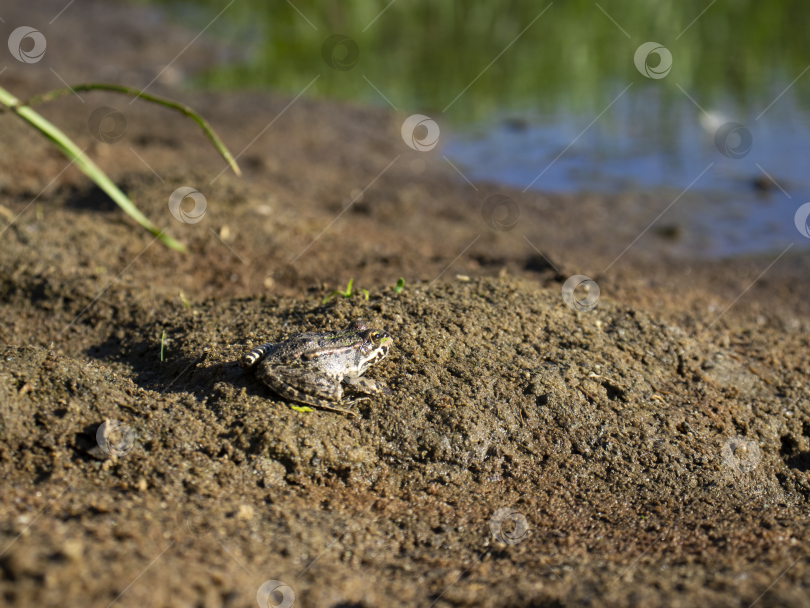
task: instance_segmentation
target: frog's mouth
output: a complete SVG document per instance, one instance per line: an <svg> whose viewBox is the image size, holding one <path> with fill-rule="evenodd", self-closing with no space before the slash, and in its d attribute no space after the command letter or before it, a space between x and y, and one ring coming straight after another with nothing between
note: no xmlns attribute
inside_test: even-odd
<svg viewBox="0 0 810 608"><path fill-rule="evenodd" d="M393 342L393 338L385 332L380 331L376 331L368 336L368 341L371 343L364 346L369 349L368 355L361 360L360 366L364 370L378 361L382 360L387 354Z"/></svg>
<svg viewBox="0 0 810 608"><path fill-rule="evenodd" d="M362 361L361 366L364 371L368 369L368 368L384 358L387 354L389 348L376 348L367 358Z"/></svg>

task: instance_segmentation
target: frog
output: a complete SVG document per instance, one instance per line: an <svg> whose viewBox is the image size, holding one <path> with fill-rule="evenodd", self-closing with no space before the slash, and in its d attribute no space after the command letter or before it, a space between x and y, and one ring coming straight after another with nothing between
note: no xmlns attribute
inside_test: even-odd
<svg viewBox="0 0 810 608"><path fill-rule="evenodd" d="M343 385L361 395L352 400L352 404L375 395L387 395L392 393L384 383L363 377L368 368L386 357L393 343L393 337L385 331L372 328L362 319L354 319L345 329L334 331L297 333L283 342L262 344L253 348L241 357L239 363L244 370L255 373L258 378L276 393L289 400L325 410L338 412L356 417L356 413L351 410L335 407L343 403Z"/></svg>

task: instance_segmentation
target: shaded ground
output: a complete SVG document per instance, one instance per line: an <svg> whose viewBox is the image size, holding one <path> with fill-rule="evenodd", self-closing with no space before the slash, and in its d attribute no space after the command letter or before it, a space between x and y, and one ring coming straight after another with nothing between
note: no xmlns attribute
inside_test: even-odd
<svg viewBox="0 0 810 608"><path fill-rule="evenodd" d="M678 193L568 196L528 195L464 181L436 154L416 155L398 134L403 115L300 98L240 158L246 177L220 172L223 164L197 129L161 108L89 92L83 104L71 96L41 110L97 159L151 219L190 247L185 257L158 245L95 190L55 151L12 116L0 116L0 202L4 228L0 264L0 469L5 480L0 507L0 592L6 604L24 606L255 606L257 590L266 579L282 581L294 590L297 606L430 606L600 606L805 606L808 602L810 424L807 285L808 256L793 249L783 256L707 263L686 258L690 235L653 229L608 267ZM3 36L22 23L48 31L47 61L9 66L0 84L22 98L59 85L49 68L70 82L104 79L142 87L195 36L117 5L75 5L45 30L62 5L43 3L36 8L4 8ZM334 329L359 316L389 331L396 341L391 355L368 374L390 384L394 395L358 405L359 419L294 411L234 363L246 349L302 330ZM163 80L152 86L201 110L237 154L292 101L274 95L184 93ZM561 282L577 272L596 278L603 296L593 313L575 313L561 301ZM105 103L126 113L127 136L115 145L100 144L87 133L87 117ZM490 229L480 213L485 198L496 191L512 196L521 209L520 223L509 233ZM198 188L209 201L205 219L182 225L167 210L168 195L181 185ZM130 452L109 458L98 450L95 432L104 420L121 420L137 437ZM492 535L493 513L511 507L527 521L526 537L509 546ZM218 56L201 38L173 67L180 75L208 65ZM320 302L351 278L370 295ZM85 31L101 32L81 45L71 43ZM391 289L400 276L407 281L403 292ZM506 520L500 540L516 532Z"/></svg>

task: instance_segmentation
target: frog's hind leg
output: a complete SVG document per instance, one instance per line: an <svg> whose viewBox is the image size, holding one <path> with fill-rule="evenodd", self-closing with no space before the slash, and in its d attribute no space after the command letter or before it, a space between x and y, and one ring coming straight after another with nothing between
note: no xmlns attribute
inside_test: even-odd
<svg viewBox="0 0 810 608"><path fill-rule="evenodd" d="M256 366L260 362L267 357L267 356L276 346L276 344L266 343L255 347L241 357L239 361L240 366L245 370L249 370Z"/></svg>
<svg viewBox="0 0 810 608"><path fill-rule="evenodd" d="M338 412L357 417L356 413L348 410L335 407L331 403L338 402L342 399L342 388L339 382L325 374L313 371L311 368L268 363L264 362L257 370L257 377L278 394L286 399L326 410Z"/></svg>

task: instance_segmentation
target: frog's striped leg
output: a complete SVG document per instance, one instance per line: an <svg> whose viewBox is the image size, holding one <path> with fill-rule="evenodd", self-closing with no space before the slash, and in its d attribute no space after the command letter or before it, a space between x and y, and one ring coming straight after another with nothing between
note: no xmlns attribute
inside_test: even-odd
<svg viewBox="0 0 810 608"><path fill-rule="evenodd" d="M274 391L288 400L301 403L322 409L346 414L356 417L357 413L332 406L333 401L339 403L342 398L342 387L334 378L306 367L302 366L275 364L265 361L259 367L256 373L258 378ZM299 387L307 391L299 390Z"/></svg>
<svg viewBox="0 0 810 608"><path fill-rule="evenodd" d="M247 353L242 356L239 362L241 367L246 370L250 370L266 357L276 346L276 344L266 343L255 347Z"/></svg>

